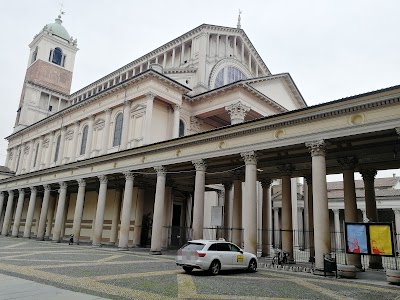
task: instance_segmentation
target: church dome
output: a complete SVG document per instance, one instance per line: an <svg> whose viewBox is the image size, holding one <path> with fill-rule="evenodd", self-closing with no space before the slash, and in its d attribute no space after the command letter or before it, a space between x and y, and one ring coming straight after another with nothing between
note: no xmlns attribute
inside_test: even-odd
<svg viewBox="0 0 400 300"><path fill-rule="evenodd" d="M70 36L66 29L62 26L62 23L61 16L60 14L56 20L55 18L55 23L51 23L46 25L45 28L46 31L50 32L50 33L68 41L70 40Z"/></svg>

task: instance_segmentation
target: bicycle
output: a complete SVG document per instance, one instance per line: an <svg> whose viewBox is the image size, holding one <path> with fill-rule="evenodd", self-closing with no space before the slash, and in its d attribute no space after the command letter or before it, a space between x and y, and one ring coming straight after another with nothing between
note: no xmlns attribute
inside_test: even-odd
<svg viewBox="0 0 400 300"><path fill-rule="evenodd" d="M272 261L272 265L280 265L287 264L288 262L289 253L285 251L279 251L279 249L273 258Z"/></svg>

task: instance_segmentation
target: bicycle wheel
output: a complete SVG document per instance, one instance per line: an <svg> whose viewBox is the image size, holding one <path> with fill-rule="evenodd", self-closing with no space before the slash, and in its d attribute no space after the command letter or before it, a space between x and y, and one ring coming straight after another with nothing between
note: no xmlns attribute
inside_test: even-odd
<svg viewBox="0 0 400 300"><path fill-rule="evenodd" d="M279 257L278 256L274 256L272 260L272 265L278 265L279 263Z"/></svg>

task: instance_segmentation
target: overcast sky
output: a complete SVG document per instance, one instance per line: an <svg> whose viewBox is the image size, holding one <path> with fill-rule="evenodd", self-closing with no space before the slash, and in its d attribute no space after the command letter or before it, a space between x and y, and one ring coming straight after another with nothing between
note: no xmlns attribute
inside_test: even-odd
<svg viewBox="0 0 400 300"><path fill-rule="evenodd" d="M239 7L242 11L242 28L245 32L272 73L289 72L307 103L311 105L400 84L400 27L399 22L400 0L279 0L237 1L233 0L173 1L158 0L148 1L120 0L64 0L63 24L71 36L78 39L79 50L77 54L73 79L72 92L77 90L196 27L204 23L232 27L236 27ZM61 0L15 0L1 2L0 25L2 29L0 54L0 89L2 106L0 112L0 137L5 137L12 132L29 54L28 45L45 24L52 23L59 13ZM7 145L6 141L0 140L0 164L4 163Z"/></svg>

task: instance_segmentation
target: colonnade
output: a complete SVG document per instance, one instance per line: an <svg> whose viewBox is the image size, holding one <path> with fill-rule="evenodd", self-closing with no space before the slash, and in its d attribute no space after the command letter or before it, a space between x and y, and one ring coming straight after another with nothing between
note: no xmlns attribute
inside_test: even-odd
<svg viewBox="0 0 400 300"><path fill-rule="evenodd" d="M237 173L230 183L224 183L225 191L220 197L224 205L225 213L224 224L225 228L244 229L242 237L241 230L225 231L224 236L240 246L243 242L245 252L257 253L257 179L261 182L263 192L262 215L262 256L269 255L270 234L271 202L270 194L271 178L257 178L257 153L253 151L240 153L245 167L244 180L245 184L246 202L242 203L242 174ZM305 144L310 149L312 164L312 176L306 176L308 190L304 214L306 231L314 228L313 235L308 242L315 252L316 269L323 269L323 254L331 252L331 242L327 193L325 157L325 141L317 141ZM156 166L154 169L156 176L151 244L151 253L159 254L166 245L163 227L168 223L165 209L169 207L166 186L168 171L167 166ZM125 185L121 201L116 201L111 228L110 241L117 242L119 210L121 215L118 244L119 249L124 250L128 248L130 226L135 173L130 170L123 173L125 180ZM282 180L282 191L281 236L274 235L275 242L281 237L282 249L289 253L289 261L294 262L293 247L293 235L291 189L290 179L295 167L289 164L279 166ZM192 239L203 239L204 222L204 200L207 172L207 161L202 159L191 161L195 170ZM357 207L355 195L354 172L356 161L351 157L338 160L343 167L344 185L345 222L357 222ZM92 242L95 247L101 245L103 237L105 207L109 174L98 175L99 186L96 211L94 221ZM55 216L52 240L58 243L63 239L65 227L65 212L68 199L67 182L60 181L58 185L58 198ZM75 181L78 186L72 230L75 244L79 242L85 197L86 179L80 178ZM377 221L377 216L374 191L374 178L377 171L364 169L361 173L365 181L366 214L369 220ZM51 226L53 216L49 216L50 206L51 186L47 184L40 188L43 195L39 222L37 228L37 239L44 240L46 226ZM143 215L144 189L139 189L135 218L135 227L133 235L133 246L140 245L140 227ZM23 237L30 238L34 208L37 200L38 186L29 186L30 192L28 209ZM11 236L18 236L25 193L25 188L19 188ZM14 190L9 190L1 234L9 234L14 204ZM348 253L348 262L361 268L360 256ZM339 211L333 210L335 229L340 228ZM381 268L381 260L371 260L370 268ZM274 229L278 228L278 210L274 206ZM0 209L3 208L6 195L4 190L0 195ZM396 223L400 223L400 213L396 212ZM232 203L229 201L232 187L233 187ZM301 219L299 228L301 231L303 223ZM310 252L311 258L315 254ZM337 243L341 242L338 238Z"/></svg>

